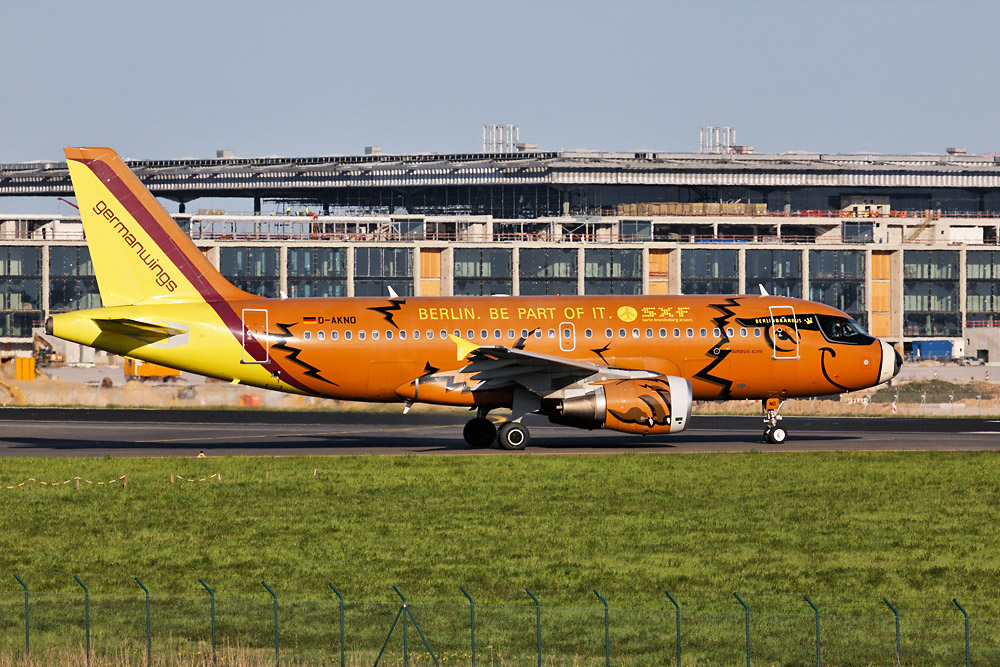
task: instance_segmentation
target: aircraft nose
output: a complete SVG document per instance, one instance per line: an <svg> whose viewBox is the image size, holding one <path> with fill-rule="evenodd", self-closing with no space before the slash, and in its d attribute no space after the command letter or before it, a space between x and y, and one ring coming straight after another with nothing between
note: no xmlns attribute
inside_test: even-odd
<svg viewBox="0 0 1000 667"><path fill-rule="evenodd" d="M902 364L902 359L898 352L888 343L884 341L880 341L882 349L882 361L878 380L878 384L884 383L895 377L900 371Z"/></svg>

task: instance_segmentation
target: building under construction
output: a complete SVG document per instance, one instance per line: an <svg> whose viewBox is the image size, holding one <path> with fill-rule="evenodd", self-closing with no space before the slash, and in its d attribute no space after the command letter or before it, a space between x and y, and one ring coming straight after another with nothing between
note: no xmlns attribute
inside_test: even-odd
<svg viewBox="0 0 1000 667"><path fill-rule="evenodd" d="M952 354L1000 359L1000 157L963 154L892 156L873 155L755 154L743 148L712 154L540 152L504 137L497 153L388 155L372 148L365 155L306 158L234 158L127 161L154 195L180 205L176 219L227 277L246 290L272 297L383 295L389 286L402 295L642 293L659 294L757 292L761 284L770 292L824 302L851 313L875 334L901 345L910 353L945 349L925 341L948 341ZM78 216L0 214L0 318L7 350L31 350L33 335L47 314L99 305L99 296ZM65 163L0 164L0 197L56 198L73 196ZM197 209L200 198L235 198L225 209Z"/></svg>

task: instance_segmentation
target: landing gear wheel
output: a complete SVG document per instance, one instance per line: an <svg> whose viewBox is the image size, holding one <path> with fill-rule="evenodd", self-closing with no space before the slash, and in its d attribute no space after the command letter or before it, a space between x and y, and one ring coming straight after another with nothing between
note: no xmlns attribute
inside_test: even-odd
<svg viewBox="0 0 1000 667"><path fill-rule="evenodd" d="M473 448L485 448L491 446L496 439L497 435L497 429L493 422L485 418L475 418L467 422L463 430L463 435L466 442Z"/></svg>
<svg viewBox="0 0 1000 667"><path fill-rule="evenodd" d="M523 450L530 444L530 435L528 429L523 425L518 422L506 422L500 428L497 437L498 442L504 449L511 450Z"/></svg>
<svg viewBox="0 0 1000 667"><path fill-rule="evenodd" d="M775 426L775 427L767 430L764 435L767 442L771 444L783 444L787 438L787 432L783 427Z"/></svg>

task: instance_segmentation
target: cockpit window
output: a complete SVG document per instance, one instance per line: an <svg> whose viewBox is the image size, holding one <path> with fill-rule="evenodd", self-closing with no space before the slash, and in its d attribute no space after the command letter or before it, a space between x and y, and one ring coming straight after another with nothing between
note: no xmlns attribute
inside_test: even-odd
<svg viewBox="0 0 1000 667"><path fill-rule="evenodd" d="M836 343L858 345L869 344L875 340L854 320L850 318L827 315L817 315L817 321L824 336L828 341Z"/></svg>

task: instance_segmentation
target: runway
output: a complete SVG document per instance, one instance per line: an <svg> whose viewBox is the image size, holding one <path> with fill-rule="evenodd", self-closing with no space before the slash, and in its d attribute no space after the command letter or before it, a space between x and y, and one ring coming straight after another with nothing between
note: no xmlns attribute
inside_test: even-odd
<svg viewBox="0 0 1000 667"><path fill-rule="evenodd" d="M74 457L123 456L195 456L202 452L209 456L238 455L242 456L405 454L524 455L497 449L470 450L461 437L467 413L284 412L219 410L189 411L8 408L0 410L0 456L57 456ZM645 452L672 453L771 451L850 451L1000 450L1000 419L786 418L782 423L790 434L783 446L763 443L760 417L693 416L689 430L672 436L642 437L600 430L590 431L554 426L542 417L530 416L525 420L533 435L528 454L565 454Z"/></svg>

